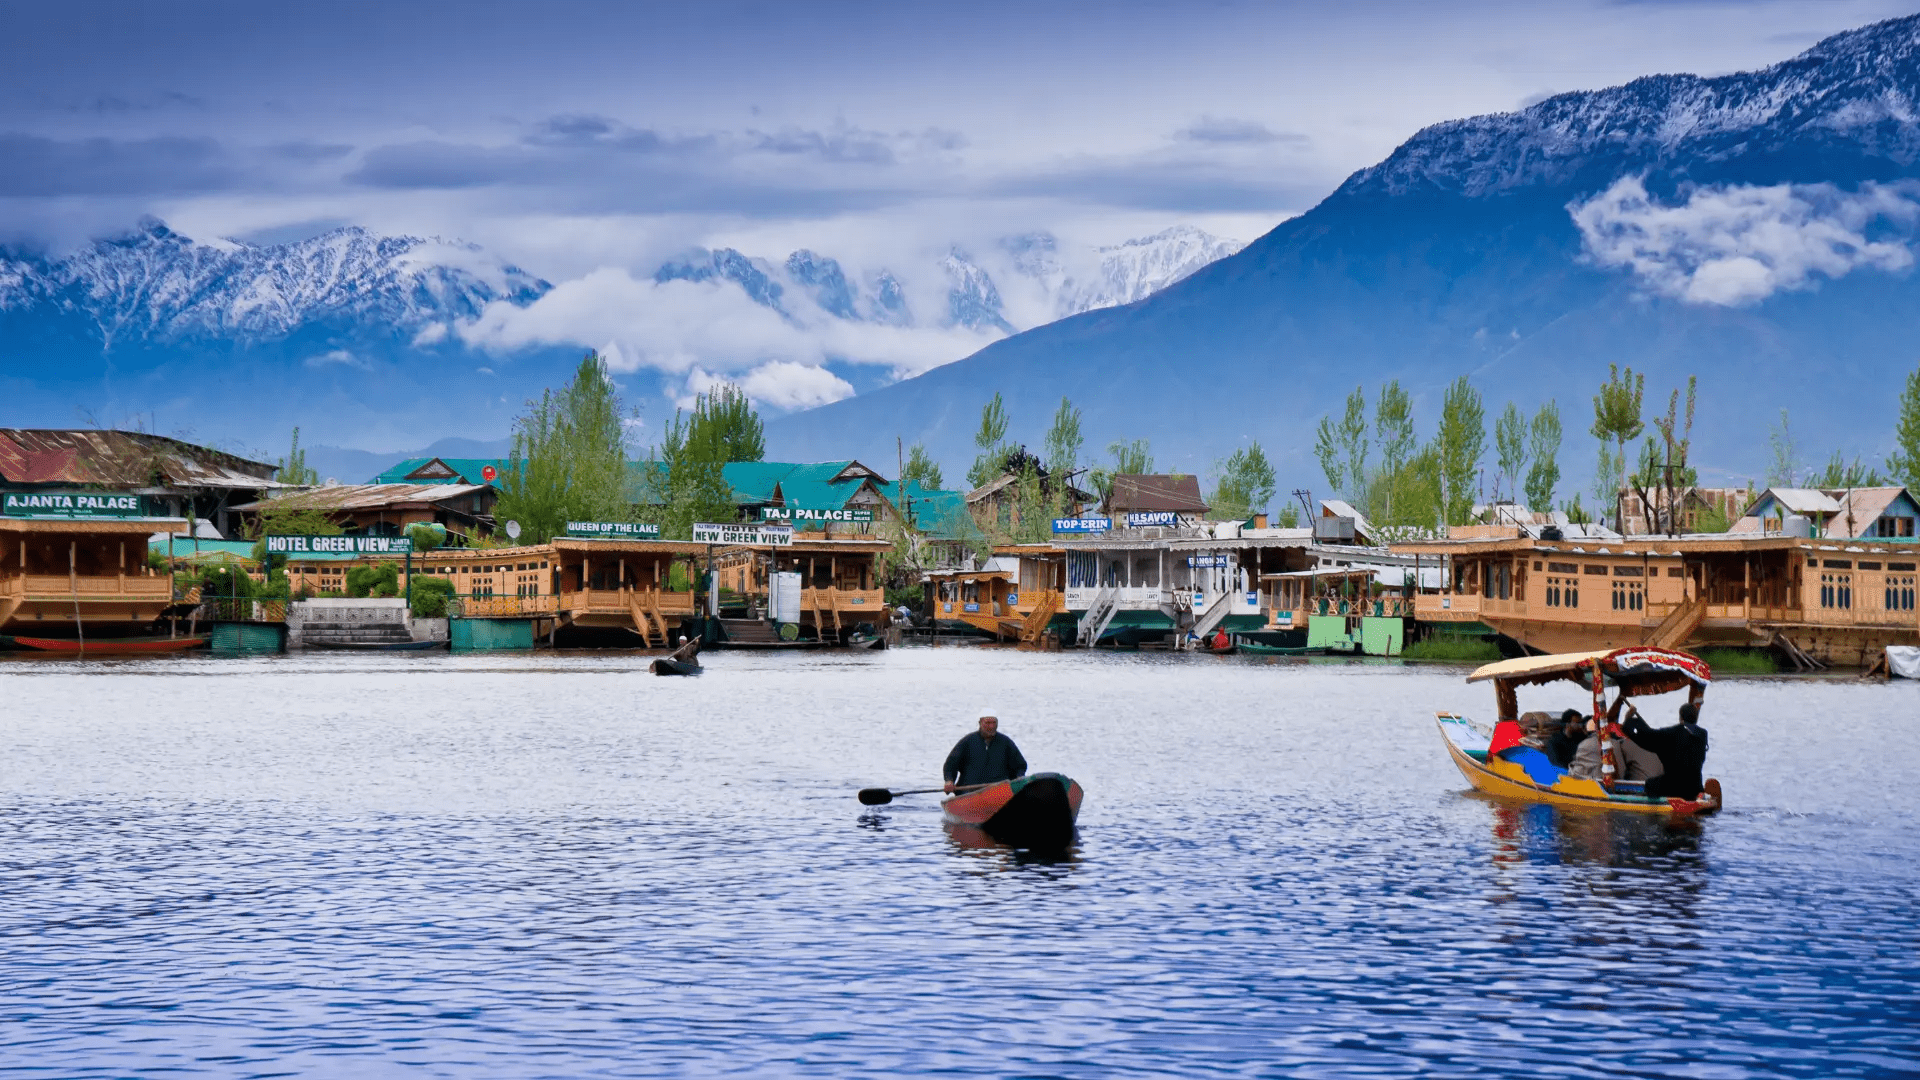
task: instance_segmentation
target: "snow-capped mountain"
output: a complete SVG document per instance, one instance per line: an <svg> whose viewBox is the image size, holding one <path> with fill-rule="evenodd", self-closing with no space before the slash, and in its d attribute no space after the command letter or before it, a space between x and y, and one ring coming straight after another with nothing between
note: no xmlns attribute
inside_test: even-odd
<svg viewBox="0 0 1920 1080"><path fill-rule="evenodd" d="M1192 226L1176 226L1149 237L1129 240L1119 245L1099 248L1097 269L1082 279L1068 278L1059 286L1057 312L1062 317L1086 311L1133 303L1183 279L1206 265L1236 253L1245 246L1244 242L1217 237Z"/></svg>
<svg viewBox="0 0 1920 1080"><path fill-rule="evenodd" d="M469 244L407 236L379 236L357 227L340 228L299 242L259 246L229 241L205 244L180 235L151 219L126 235L96 241L67 256L51 259L18 252L0 252L0 312L22 313L35 308L78 319L107 346L130 340L165 341L216 339L241 342L279 339L314 325L376 327L411 335L427 327L471 318L493 300L529 303L551 286Z"/></svg>

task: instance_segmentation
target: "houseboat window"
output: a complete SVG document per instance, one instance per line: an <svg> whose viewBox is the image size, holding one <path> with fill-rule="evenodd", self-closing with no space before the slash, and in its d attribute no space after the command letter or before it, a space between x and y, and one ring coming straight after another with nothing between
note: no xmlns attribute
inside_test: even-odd
<svg viewBox="0 0 1920 1080"><path fill-rule="evenodd" d="M1625 611L1638 611L1644 608L1645 585L1639 582L1615 580L1612 589L1612 606L1614 610Z"/></svg>
<svg viewBox="0 0 1920 1080"><path fill-rule="evenodd" d="M1667 569L1667 576L1671 578L1681 578L1685 576L1684 568L1680 566L1672 566Z"/></svg>
<svg viewBox="0 0 1920 1080"><path fill-rule="evenodd" d="M1843 573L1821 573L1820 578L1820 603L1822 608L1835 609L1852 609L1851 574Z"/></svg>
<svg viewBox="0 0 1920 1080"><path fill-rule="evenodd" d="M1542 562L1536 559L1533 563L1533 570L1537 572L1542 570Z"/></svg>
<svg viewBox="0 0 1920 1080"><path fill-rule="evenodd" d="M1911 611L1915 609L1916 580L1913 575L1901 577L1888 576L1885 589L1886 609L1890 611Z"/></svg>
<svg viewBox="0 0 1920 1080"><path fill-rule="evenodd" d="M1831 569L1851 569L1851 560L1837 559L1829 559L1824 561L1824 567Z"/></svg>
<svg viewBox="0 0 1920 1080"><path fill-rule="evenodd" d="M1618 566L1613 568L1613 575L1616 577L1642 577L1643 573L1642 568L1629 566Z"/></svg>
<svg viewBox="0 0 1920 1080"><path fill-rule="evenodd" d="M1549 573L1565 575L1573 575L1579 572L1578 564L1558 562L1549 562L1546 567Z"/></svg>
<svg viewBox="0 0 1920 1080"><path fill-rule="evenodd" d="M1608 573L1608 568L1603 565L1586 565L1583 572L1588 575L1601 576L1606 576Z"/></svg>
<svg viewBox="0 0 1920 1080"><path fill-rule="evenodd" d="M1889 562L1887 568L1890 571L1899 571L1912 572L1916 570L1916 564L1909 562Z"/></svg>
<svg viewBox="0 0 1920 1080"><path fill-rule="evenodd" d="M1818 559L1810 555L1805 562L1808 567L1818 567Z"/></svg>
<svg viewBox="0 0 1920 1080"><path fill-rule="evenodd" d="M1860 561L1857 568L1864 571L1869 570L1877 571L1882 569L1882 564L1877 561Z"/></svg>

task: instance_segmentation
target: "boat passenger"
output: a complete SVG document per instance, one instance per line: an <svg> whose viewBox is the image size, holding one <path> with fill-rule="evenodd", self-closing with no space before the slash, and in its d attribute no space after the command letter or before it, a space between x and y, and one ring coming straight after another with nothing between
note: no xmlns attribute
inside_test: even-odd
<svg viewBox="0 0 1920 1080"><path fill-rule="evenodd" d="M1231 645L1231 639L1223 627L1216 630L1211 642L1212 648L1219 650L1225 649Z"/></svg>
<svg viewBox="0 0 1920 1080"><path fill-rule="evenodd" d="M957 786L965 787L995 783L1020 777L1027 772L1027 762L1009 737L997 734L997 716L981 715L976 731L963 737L948 755L942 770L946 792L953 792Z"/></svg>
<svg viewBox="0 0 1920 1080"><path fill-rule="evenodd" d="M1653 730L1636 711L1630 710L1623 726L1631 739L1641 747L1657 755L1663 767L1662 773L1647 780L1645 793L1651 797L1696 799L1703 790L1702 770L1708 746L1707 730L1697 724L1698 708L1693 702L1680 705L1677 725Z"/></svg>
<svg viewBox="0 0 1920 1080"><path fill-rule="evenodd" d="M1608 740L1617 754L1617 766L1616 779L1639 782L1649 782L1664 771L1663 763L1657 755L1628 738L1616 737ZM1590 779L1601 779L1601 739L1588 737L1580 740L1566 769L1575 776ZM1589 719L1583 726L1589 736L1596 732L1596 725Z"/></svg>
<svg viewBox="0 0 1920 1080"><path fill-rule="evenodd" d="M1586 718L1576 709L1569 708L1560 716L1560 727L1548 739L1546 751L1553 764L1564 769L1570 769L1578 748L1587 737Z"/></svg>

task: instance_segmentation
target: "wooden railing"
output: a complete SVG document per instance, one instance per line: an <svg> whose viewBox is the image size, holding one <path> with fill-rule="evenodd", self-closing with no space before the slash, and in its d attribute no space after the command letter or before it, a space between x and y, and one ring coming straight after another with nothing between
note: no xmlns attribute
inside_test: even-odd
<svg viewBox="0 0 1920 1080"><path fill-rule="evenodd" d="M837 611L851 613L865 613L877 616L885 605L883 590L851 590L832 588L803 589L802 602L803 609ZM983 611L988 605L982 602Z"/></svg>
<svg viewBox="0 0 1920 1080"><path fill-rule="evenodd" d="M1480 617L1482 597L1463 594L1424 594L1417 597L1414 610L1418 618L1430 621L1474 621ZM1309 611L1317 611L1317 607L1312 607Z"/></svg>
<svg viewBox="0 0 1920 1080"><path fill-rule="evenodd" d="M1023 622L1019 641L1025 645L1035 644L1040 640L1053 616L1058 611L1063 600L1062 594L1057 591L1049 590L1042 593Z"/></svg>
<svg viewBox="0 0 1920 1080"><path fill-rule="evenodd" d="M587 614L630 614L632 610L632 599L636 594L644 597L648 606L664 614L692 614L695 610L695 598L692 592L610 589L565 591L558 598L558 609L578 615Z"/></svg>
<svg viewBox="0 0 1920 1080"><path fill-rule="evenodd" d="M18 575L0 580L0 595L14 595L39 599L78 597L84 600L170 600L172 596L172 579L162 576L132 575L116 576Z"/></svg>
<svg viewBox="0 0 1920 1080"><path fill-rule="evenodd" d="M558 609L559 597L551 595L530 596L512 595L484 595L480 596L455 596L449 602L448 615L461 618L519 618L554 615Z"/></svg>

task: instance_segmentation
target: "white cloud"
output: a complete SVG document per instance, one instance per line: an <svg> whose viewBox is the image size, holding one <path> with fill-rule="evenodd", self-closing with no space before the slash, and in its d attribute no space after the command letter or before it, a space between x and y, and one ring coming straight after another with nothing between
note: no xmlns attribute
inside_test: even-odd
<svg viewBox="0 0 1920 1080"><path fill-rule="evenodd" d="M434 322L424 327L412 338L412 345L416 348L424 348L439 343L447 338L450 331L448 326L444 323Z"/></svg>
<svg viewBox="0 0 1920 1080"><path fill-rule="evenodd" d="M1913 265L1913 254L1903 241L1867 236L1875 222L1910 224L1920 215L1920 204L1907 188L1869 184L1849 193L1825 184L1701 188L1688 194L1685 204L1668 206L1653 200L1639 177L1626 177L1587 202L1569 207L1588 255L1602 266L1626 267L1654 291L1692 303L1740 306L1756 303L1778 291L1812 288L1818 275L1835 280L1858 268L1898 271Z"/></svg>
<svg viewBox="0 0 1920 1080"><path fill-rule="evenodd" d="M772 361L740 376L725 378L695 368L687 379L687 396L678 402L683 408L693 405L693 396L711 389L724 382L734 382L751 398L758 403L785 410L806 409L830 403L854 395L854 387L825 368L786 361Z"/></svg>
<svg viewBox="0 0 1920 1080"><path fill-rule="evenodd" d="M355 355L345 349L338 349L319 355L308 357L304 362L305 367L317 369L333 366L349 367L363 370L371 370L371 364L366 360Z"/></svg>

